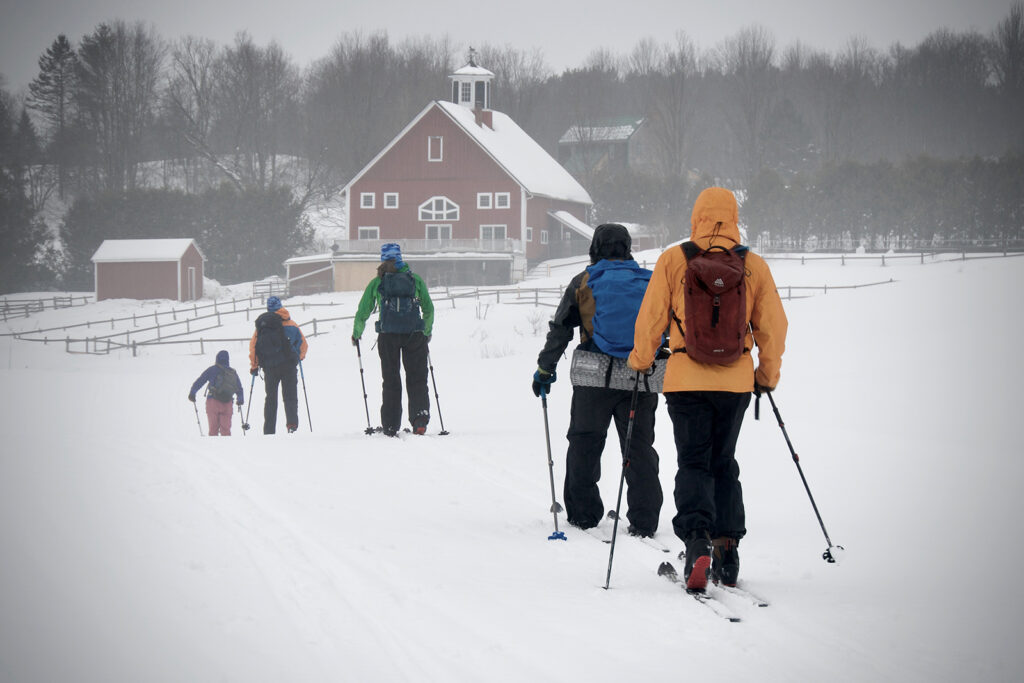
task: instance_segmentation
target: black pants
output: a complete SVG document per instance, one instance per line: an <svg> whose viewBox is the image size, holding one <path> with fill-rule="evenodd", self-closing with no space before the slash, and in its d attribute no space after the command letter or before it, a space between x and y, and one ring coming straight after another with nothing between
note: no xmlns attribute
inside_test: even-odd
<svg viewBox="0 0 1024 683"><path fill-rule="evenodd" d="M280 385L286 416L286 424L298 427L297 370L297 366L287 364L271 368L264 368L265 389L264 422L263 434L274 434L276 430L276 423L278 407L278 386Z"/></svg>
<svg viewBox="0 0 1024 683"><path fill-rule="evenodd" d="M567 516L569 523L587 528L595 525L603 518L604 510L598 486L601 474L601 459L610 422L614 419L619 438L619 454L624 450L632 391L587 387L573 387L564 490ZM627 486L628 522L643 533L652 533L657 529L663 500L663 494L658 476L659 468L658 454L653 447L655 417L658 395L654 393L639 392L625 476Z"/></svg>
<svg viewBox="0 0 1024 683"><path fill-rule="evenodd" d="M741 540L745 534L745 516L738 464L735 458L735 450L744 415L750 400L750 394L714 391L666 392L668 412L673 424L678 466L674 494L677 513L672 522L675 534L682 540L691 530L706 530L711 537L725 536Z"/></svg>
<svg viewBox="0 0 1024 683"><path fill-rule="evenodd" d="M397 431L401 425L402 415L402 387L400 364L405 368L409 421L414 427L425 426L429 423L430 409L427 381L428 370L426 337L419 331L410 334L382 333L378 335L378 351L381 363L382 389L381 423L384 430Z"/></svg>

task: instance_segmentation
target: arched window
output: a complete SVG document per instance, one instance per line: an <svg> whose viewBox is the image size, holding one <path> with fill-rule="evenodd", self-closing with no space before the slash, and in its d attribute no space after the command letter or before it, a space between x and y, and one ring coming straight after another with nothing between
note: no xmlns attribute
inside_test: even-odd
<svg viewBox="0 0 1024 683"><path fill-rule="evenodd" d="M419 221L455 221L459 220L459 206L446 197L440 196L434 196L419 206Z"/></svg>

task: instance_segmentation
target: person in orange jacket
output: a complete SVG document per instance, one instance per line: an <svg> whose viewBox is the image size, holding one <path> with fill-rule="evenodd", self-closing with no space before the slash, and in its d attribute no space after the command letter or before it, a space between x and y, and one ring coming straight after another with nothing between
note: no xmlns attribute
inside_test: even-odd
<svg viewBox="0 0 1024 683"><path fill-rule="evenodd" d="M265 392L264 419L264 434L275 434L278 401L277 394L280 386L286 417L286 425L289 433L296 431L298 425L297 364L305 358L308 344L298 325L291 319L288 311L277 296L270 296L267 300L267 311L256 320L256 330L251 338L249 355L251 375L256 376L261 366L264 370ZM266 316L275 316L281 320L277 321L278 335L283 331L284 340L283 344L265 343L262 357L257 343L262 323Z"/></svg>
<svg viewBox="0 0 1024 683"><path fill-rule="evenodd" d="M738 543L746 533L743 499L735 450L745 410L749 406L751 392L772 391L778 383L788 324L772 274L765 260L740 244L737 203L732 191L714 186L703 191L695 202L691 218L691 241L704 251L713 246L725 247L744 257L747 325L743 351L739 358L724 365L697 362L685 353L684 328L681 321L685 320L684 290L687 258L681 245L672 246L659 256L636 321L634 347L629 357L630 368L642 372L651 367L664 332L670 330L669 347L673 352L667 365L663 389L674 432L678 461L674 493L677 515L672 519L674 533L687 544L684 577L689 589L704 590L709 579L735 586L739 569ZM755 370L751 351L757 342L757 366Z"/></svg>

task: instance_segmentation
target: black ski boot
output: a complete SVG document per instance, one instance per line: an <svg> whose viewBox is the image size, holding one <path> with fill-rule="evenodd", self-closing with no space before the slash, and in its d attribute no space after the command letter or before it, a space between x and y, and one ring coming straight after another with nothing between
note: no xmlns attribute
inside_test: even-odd
<svg viewBox="0 0 1024 683"><path fill-rule="evenodd" d="M712 581L716 584L721 583L726 586L735 587L737 583L739 567L738 540L728 537L718 537L713 540L713 556L711 570Z"/></svg>
<svg viewBox="0 0 1024 683"><path fill-rule="evenodd" d="M703 592L707 585L711 565L712 545L708 533L704 530L693 530L687 534L685 541L686 548L685 553L684 578L687 591Z"/></svg>

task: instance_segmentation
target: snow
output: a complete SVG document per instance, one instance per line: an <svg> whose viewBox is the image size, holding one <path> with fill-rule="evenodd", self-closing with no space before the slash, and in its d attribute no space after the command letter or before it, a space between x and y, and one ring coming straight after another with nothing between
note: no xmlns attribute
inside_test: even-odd
<svg viewBox="0 0 1024 683"><path fill-rule="evenodd" d="M559 521L569 540L548 541L553 526L541 405L528 388L551 308L517 304L515 299L438 301L431 357L440 405L426 437L367 436L359 361L349 341L351 321L321 322L303 366L313 431L300 393L301 431L267 438L259 432L262 386L257 380L248 436L201 438L187 389L223 346L244 373L245 341L209 345L201 356L184 344L99 356L66 354L62 346L0 338L0 430L0 681L602 681L645 680L1020 681L1024 591L1015 574L1024 557L1015 537L1022 518L1018 391L1024 380L1018 354L1023 322L1017 313L1024 258L997 258L936 263L770 261L779 286L830 286L785 303L791 331L776 400L831 539L847 549L842 565L822 562L825 541L769 405L762 401L760 422L747 415L739 446L749 531L741 546L741 582L773 601L767 609L730 602L744 622L720 620L655 573L657 565L682 547L671 531L674 448L664 403L659 407L657 441L666 498L658 538L674 550L668 557L624 535L617 538L610 590L603 590L609 547ZM0 331L36 329L170 309L174 303L113 300L11 320ZM297 322L352 315L360 293L333 293L285 300ZM554 385L548 412L560 502L570 390L565 376ZM380 368L368 337L361 350L371 421L377 424ZM615 503L621 459L609 444L601 485L606 508ZM554 264L551 277L529 281L532 286L564 285L580 266ZM248 338L252 321L226 318L217 338ZM855 290L832 287L889 281ZM653 264L656 252L636 256Z"/></svg>
<svg viewBox="0 0 1024 683"><path fill-rule="evenodd" d="M165 239L107 239L102 242L92 257L92 262L125 261L175 261L181 258L190 245L195 243L193 239L187 238L169 238Z"/></svg>

